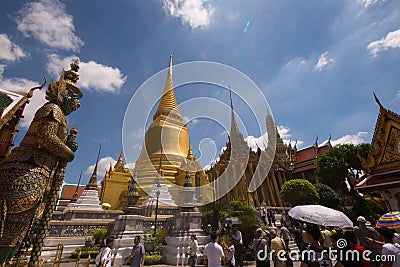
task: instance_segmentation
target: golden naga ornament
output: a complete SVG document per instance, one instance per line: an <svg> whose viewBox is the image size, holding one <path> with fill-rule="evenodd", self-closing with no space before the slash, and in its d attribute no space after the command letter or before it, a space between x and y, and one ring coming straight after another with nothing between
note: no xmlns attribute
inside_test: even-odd
<svg viewBox="0 0 400 267"><path fill-rule="evenodd" d="M44 207L47 207L55 192L46 192L50 187L54 191L55 178L62 182L65 171L66 163L72 161L78 146L76 142L77 129L73 128L67 140L68 128L66 116L80 107L79 99L83 96L76 83L80 77L77 73L80 61L76 60L68 71L63 70L58 82L51 81L46 94L47 103L38 109L30 126L19 146L13 149L0 165L0 266L7 258L11 258L29 231L33 220L39 215L47 216L43 212Z"/></svg>

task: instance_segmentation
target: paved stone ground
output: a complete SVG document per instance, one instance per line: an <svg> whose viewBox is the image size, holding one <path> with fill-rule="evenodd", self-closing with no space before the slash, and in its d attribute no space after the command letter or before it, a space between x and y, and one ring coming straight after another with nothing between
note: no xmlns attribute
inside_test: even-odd
<svg viewBox="0 0 400 267"><path fill-rule="evenodd" d="M73 263L64 263L60 264L60 267L75 267L75 264ZM170 267L174 266L176 267L179 265L168 265L162 264L164 265L147 265L145 266L164 267ZM256 266L255 262L251 261L252 262L245 262L245 266L248 267L254 267ZM294 267L298 267L300 266L300 262L299 261L295 261L294 263ZM89 267L95 267L96 265L91 263ZM53 265L48 265L44 264L43 267L49 267ZM79 267L81 267L86 266L83 264L79 264ZM204 265L197 265L200 267L207 267ZM271 267L275 266L272 264L271 264ZM184 265L180 265L178 266L182 266Z"/></svg>

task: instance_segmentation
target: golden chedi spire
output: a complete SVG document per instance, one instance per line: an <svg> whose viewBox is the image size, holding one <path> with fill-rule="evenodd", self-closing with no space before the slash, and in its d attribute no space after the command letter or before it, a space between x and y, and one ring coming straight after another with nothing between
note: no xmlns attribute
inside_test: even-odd
<svg viewBox="0 0 400 267"><path fill-rule="evenodd" d="M101 145L100 145L98 154L96 163L91 177L87 185L86 184L85 190L96 190L98 189L97 180L97 173L99 158L101 150Z"/></svg>
<svg viewBox="0 0 400 267"><path fill-rule="evenodd" d="M193 161L195 161L196 160L193 154L193 153L190 143L189 144L189 149L187 159Z"/></svg>
<svg viewBox="0 0 400 267"><path fill-rule="evenodd" d="M125 172L125 168L123 160L123 150L122 148L118 159L115 165L114 166L114 171L119 172Z"/></svg>
<svg viewBox="0 0 400 267"><path fill-rule="evenodd" d="M153 120L156 120L161 114L169 116L178 120L182 120L182 116L179 111L174 91L174 86L172 78L172 55L170 55L170 59L168 72L162 96L156 112L153 117Z"/></svg>

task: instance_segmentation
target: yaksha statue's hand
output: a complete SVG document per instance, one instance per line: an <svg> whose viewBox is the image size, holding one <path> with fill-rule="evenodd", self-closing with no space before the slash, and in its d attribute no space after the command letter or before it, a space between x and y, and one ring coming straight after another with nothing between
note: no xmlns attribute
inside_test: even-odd
<svg viewBox="0 0 400 267"><path fill-rule="evenodd" d="M72 152L76 152L76 151L78 148L78 143L74 140L68 140L67 139L66 144L72 151Z"/></svg>

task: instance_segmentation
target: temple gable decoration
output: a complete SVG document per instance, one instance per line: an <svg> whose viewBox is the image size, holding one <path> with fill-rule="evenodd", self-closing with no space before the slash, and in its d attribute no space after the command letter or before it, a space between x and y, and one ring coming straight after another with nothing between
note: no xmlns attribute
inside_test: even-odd
<svg viewBox="0 0 400 267"><path fill-rule="evenodd" d="M363 168L369 173L383 172L392 171L400 168L400 116L384 107L374 93L375 101L379 104L380 110L377 120L369 154L367 159L360 158Z"/></svg>

